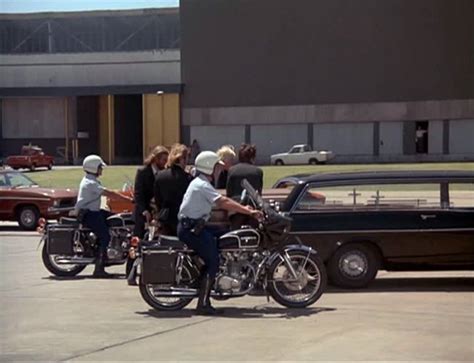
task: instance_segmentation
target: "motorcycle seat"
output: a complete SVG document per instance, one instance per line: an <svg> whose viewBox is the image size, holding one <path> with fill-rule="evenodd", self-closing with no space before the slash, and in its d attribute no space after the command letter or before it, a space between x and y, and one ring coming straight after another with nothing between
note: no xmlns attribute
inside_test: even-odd
<svg viewBox="0 0 474 363"><path fill-rule="evenodd" d="M183 249L187 248L187 246L184 242L180 241L178 237L174 236L166 235L160 235L158 238L158 242L161 246L166 247L170 247L178 249Z"/></svg>
<svg viewBox="0 0 474 363"><path fill-rule="evenodd" d="M109 217L108 217L106 222L108 227L124 227L125 225L124 219L117 215L113 215Z"/></svg>
<svg viewBox="0 0 474 363"><path fill-rule="evenodd" d="M62 217L61 217L59 221L59 223L63 225L67 225L77 227L79 227L80 223L77 219L78 218Z"/></svg>

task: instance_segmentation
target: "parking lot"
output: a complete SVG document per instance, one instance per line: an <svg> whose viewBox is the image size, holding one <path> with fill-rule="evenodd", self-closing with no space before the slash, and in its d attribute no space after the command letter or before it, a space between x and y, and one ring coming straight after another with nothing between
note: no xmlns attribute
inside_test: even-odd
<svg viewBox="0 0 474 363"><path fill-rule="evenodd" d="M87 268L78 278L63 280L51 277L42 264L38 246L39 238L35 233L21 232L12 224L2 223L0 227L0 305L0 333L1 361L24 360L60 361L65 360L91 361L112 360L134 361L141 360L274 360L474 360L474 271L440 272L413 272L407 273L381 272L370 288L353 292L330 288L314 306L303 310L289 310L262 296L254 296L218 302L214 305L226 309L222 317L193 316L194 302L188 309L174 313L158 313L150 309L141 298L137 288L127 286L123 274L124 267L116 267L108 270L116 273L116 279L98 280L89 278L93 267Z"/></svg>

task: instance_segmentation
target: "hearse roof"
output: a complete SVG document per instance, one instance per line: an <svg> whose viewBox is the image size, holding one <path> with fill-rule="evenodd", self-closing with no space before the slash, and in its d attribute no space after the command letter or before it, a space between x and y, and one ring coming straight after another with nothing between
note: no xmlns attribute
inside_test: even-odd
<svg viewBox="0 0 474 363"><path fill-rule="evenodd" d="M279 180L290 180L297 181L301 183L312 182L348 181L357 180L364 180L366 181L371 179L378 180L383 180L412 179L472 179L474 182L474 171L453 170L447 171L441 171L431 170L422 171L405 170L401 171L381 171L359 172L328 173L314 174L299 174L286 177Z"/></svg>

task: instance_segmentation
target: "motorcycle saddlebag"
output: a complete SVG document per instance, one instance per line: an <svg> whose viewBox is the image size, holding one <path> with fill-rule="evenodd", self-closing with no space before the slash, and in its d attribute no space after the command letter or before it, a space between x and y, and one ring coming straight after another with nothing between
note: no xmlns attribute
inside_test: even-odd
<svg viewBox="0 0 474 363"><path fill-rule="evenodd" d="M142 245L142 282L145 284L171 284L175 283L176 275L176 267L177 253L169 247L157 245L158 244L152 244L148 245Z"/></svg>
<svg viewBox="0 0 474 363"><path fill-rule="evenodd" d="M57 255L73 255L73 249L75 229L69 226L49 226L47 232L47 239L46 241L48 254Z"/></svg>

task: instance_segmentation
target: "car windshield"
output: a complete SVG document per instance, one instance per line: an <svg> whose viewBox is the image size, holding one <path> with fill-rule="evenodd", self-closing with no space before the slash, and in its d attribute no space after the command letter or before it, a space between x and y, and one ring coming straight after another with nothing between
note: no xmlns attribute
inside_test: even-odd
<svg viewBox="0 0 474 363"><path fill-rule="evenodd" d="M29 178L23 174L19 173L3 173L1 174L0 175L0 188L10 188L33 187L38 185Z"/></svg>

